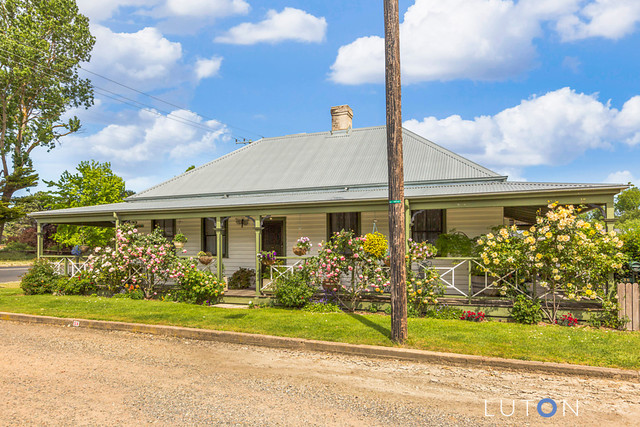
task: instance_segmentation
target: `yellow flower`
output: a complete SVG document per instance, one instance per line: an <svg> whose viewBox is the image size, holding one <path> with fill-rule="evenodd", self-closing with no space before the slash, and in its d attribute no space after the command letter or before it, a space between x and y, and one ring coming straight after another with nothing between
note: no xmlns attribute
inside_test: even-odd
<svg viewBox="0 0 640 427"><path fill-rule="evenodd" d="M550 232L546 232L545 235L546 238L550 238L552 237L552 233Z"/></svg>

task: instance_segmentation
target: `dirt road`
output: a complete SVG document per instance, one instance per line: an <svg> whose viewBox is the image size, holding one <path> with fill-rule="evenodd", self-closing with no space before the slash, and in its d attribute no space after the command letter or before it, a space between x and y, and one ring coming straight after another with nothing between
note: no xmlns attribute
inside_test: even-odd
<svg viewBox="0 0 640 427"><path fill-rule="evenodd" d="M0 322L0 425L122 425L145 424L174 425L417 425L538 425L637 425L640 415L640 384L627 382L410 363L186 340L135 334L4 322ZM538 414L536 406L543 397L553 399L557 406L556 414L546 420ZM500 414L500 399L505 413L509 415L515 402L515 415L507 417ZM540 406L544 414L552 411L551 402ZM527 418L524 400L531 400ZM563 399L570 405L563 409Z"/></svg>

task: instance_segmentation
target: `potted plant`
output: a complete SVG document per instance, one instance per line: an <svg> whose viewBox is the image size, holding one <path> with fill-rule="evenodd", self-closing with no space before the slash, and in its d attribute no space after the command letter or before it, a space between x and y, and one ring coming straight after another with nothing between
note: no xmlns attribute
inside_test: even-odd
<svg viewBox="0 0 640 427"><path fill-rule="evenodd" d="M188 240L186 236L181 233L179 233L174 236L173 241L174 246L178 249L182 249L187 241Z"/></svg>
<svg viewBox="0 0 640 427"><path fill-rule="evenodd" d="M302 237L297 240L297 241L296 245L292 249L295 255L300 256L304 256L311 248L311 242L309 238L307 237Z"/></svg>
<svg viewBox="0 0 640 427"><path fill-rule="evenodd" d="M200 263L204 265L208 265L209 264L213 261L214 257L210 252L199 251L197 255Z"/></svg>
<svg viewBox="0 0 640 427"><path fill-rule="evenodd" d="M257 254L258 259L265 265L273 265L276 261L276 251L262 251Z"/></svg>

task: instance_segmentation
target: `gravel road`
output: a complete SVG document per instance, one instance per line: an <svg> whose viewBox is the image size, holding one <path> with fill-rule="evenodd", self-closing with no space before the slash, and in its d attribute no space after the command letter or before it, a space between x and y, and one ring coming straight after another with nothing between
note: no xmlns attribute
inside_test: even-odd
<svg viewBox="0 0 640 427"><path fill-rule="evenodd" d="M538 425L636 425L640 416L640 384L620 381L559 376L486 369L452 367L216 343L125 333L6 322L0 322L0 386L3 393L0 409L0 425L325 425L357 426L364 425ZM536 412L536 404L545 397L558 402L558 411L552 418L544 419ZM579 399L578 417L568 410L563 418L561 402L564 398L574 410ZM506 414L510 413L515 399L515 414L510 417L500 415L500 399ZM531 400L528 417L523 400ZM546 403L542 410L549 413L551 405Z"/></svg>

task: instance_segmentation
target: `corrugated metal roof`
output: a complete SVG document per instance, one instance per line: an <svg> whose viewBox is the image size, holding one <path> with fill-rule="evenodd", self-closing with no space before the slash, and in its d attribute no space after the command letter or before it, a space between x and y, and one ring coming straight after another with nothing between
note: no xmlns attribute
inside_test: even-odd
<svg viewBox="0 0 640 427"><path fill-rule="evenodd" d="M302 134L262 139L193 170L130 197L133 200L191 195L204 195L252 192L268 192L288 189L317 189L341 186L382 185L387 183L387 157L386 126L380 126L333 133L329 132ZM403 134L405 182L418 182L485 179L505 179L496 173L439 146L405 129Z"/></svg>
<svg viewBox="0 0 640 427"><path fill-rule="evenodd" d="M385 185L372 188L359 188L306 191L273 192L260 194L242 194L223 196L206 196L198 197L186 196L175 198L132 200L122 203L37 212L30 215L35 218L45 218L49 216L68 215L93 215L117 213L122 214L137 212L172 211L176 212L203 209L237 208L256 207L263 205L288 205L306 203L353 201L385 201L389 195ZM463 182L454 184L408 185L405 189L405 198L410 199L425 199L439 197L459 197L475 195L546 192L551 191L574 191L580 194L588 190L596 190L609 189L614 193L626 186L611 184L582 184L491 181L487 182Z"/></svg>

